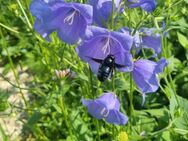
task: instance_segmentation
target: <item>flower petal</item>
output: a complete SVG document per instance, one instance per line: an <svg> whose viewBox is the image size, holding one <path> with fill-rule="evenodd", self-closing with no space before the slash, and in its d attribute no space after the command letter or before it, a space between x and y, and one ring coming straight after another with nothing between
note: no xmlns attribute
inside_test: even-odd
<svg viewBox="0 0 188 141"><path fill-rule="evenodd" d="M115 94L111 93L105 93L95 101L100 101L102 103L106 106L106 108L110 110L110 109L114 109L119 110L120 106L119 100L117 98Z"/></svg>
<svg viewBox="0 0 188 141"><path fill-rule="evenodd" d="M155 69L155 73L158 73L156 74L163 72L164 67L168 65L168 63L166 59L165 58L161 58L157 63L157 65Z"/></svg>
<svg viewBox="0 0 188 141"><path fill-rule="evenodd" d="M154 92L158 89L159 86L157 76L158 73L162 72L163 68L167 65L167 62L163 57L159 62L155 63L155 62L143 59L139 60L135 62L133 72L132 71L133 78L138 87L143 94L147 93Z"/></svg>
<svg viewBox="0 0 188 141"><path fill-rule="evenodd" d="M123 125L127 123L128 121L128 117L123 114L120 112L116 110L110 110L108 115L105 120L110 123L112 123L118 125Z"/></svg>
<svg viewBox="0 0 188 141"><path fill-rule="evenodd" d="M111 18L112 10L112 0L89 0L89 4L93 6L94 12L93 19L94 17L94 23L100 26L105 26L106 22ZM121 0L114 0L114 13L117 12L119 5L120 7ZM120 11L118 11L119 13L123 11L123 6L122 8L121 6Z"/></svg>
<svg viewBox="0 0 188 141"><path fill-rule="evenodd" d="M94 100L86 100L82 99L82 104L87 107L87 109L90 115L97 119L102 119L103 118L103 114L102 116L101 112L105 107L103 104L98 102Z"/></svg>
<svg viewBox="0 0 188 141"><path fill-rule="evenodd" d="M133 43L133 37L129 36L131 35L120 33L122 32L114 32L114 31L109 34L113 35L111 36L117 39L121 44L126 51L130 51L131 48Z"/></svg>
<svg viewBox="0 0 188 141"><path fill-rule="evenodd" d="M36 18L35 28L38 32L48 40L50 40L49 38L49 34L54 31L57 31L59 38L63 41L70 44L74 44L79 41L80 37L82 39L85 34L86 29L87 25L92 23L92 8L90 5L75 3L68 3L64 2L61 0L44 0L46 1L40 0L33 0L31 4L30 9L32 13L37 19Z"/></svg>
<svg viewBox="0 0 188 141"><path fill-rule="evenodd" d="M148 48L153 49L156 54L159 54L161 52L162 48L161 42L161 38L159 33L155 33L155 30L157 29L153 28L141 28L140 31L142 34L141 39L142 37L142 44L144 48Z"/></svg>
<svg viewBox="0 0 188 141"><path fill-rule="evenodd" d="M84 4L74 3L74 5L73 5L75 9L79 10L79 11L85 19L88 24L92 24L93 20L93 9L91 5Z"/></svg>
<svg viewBox="0 0 188 141"><path fill-rule="evenodd" d="M143 9L148 12L152 12L156 7L156 3L155 0L141 0L137 2L129 5L129 8L141 7ZM129 2L133 2L133 0L129 0Z"/></svg>

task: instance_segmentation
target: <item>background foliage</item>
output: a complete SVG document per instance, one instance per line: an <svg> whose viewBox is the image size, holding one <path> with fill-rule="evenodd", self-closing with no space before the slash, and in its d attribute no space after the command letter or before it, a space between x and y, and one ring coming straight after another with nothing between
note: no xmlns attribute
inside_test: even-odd
<svg viewBox="0 0 188 141"><path fill-rule="evenodd" d="M142 19L146 13L142 12L140 8L134 9L126 9L126 13L118 19L116 29L124 26L128 26L133 28L141 21L143 26L159 28L163 26L165 35L163 42L165 49L161 56L166 57L169 62L168 67L161 76L161 87L164 89L159 89L156 93L148 95L145 105L141 107L141 95L135 90L133 104L135 110L134 114L130 114L130 102L128 97L129 91L129 75L116 72L114 77L115 91L121 101L121 110L129 116L129 121L127 125L123 126L113 126L101 120L97 121L87 114L86 109L81 105L80 101L81 97L92 98L91 91L94 91L96 97L104 91L112 91L111 84L109 81L102 84L98 81L95 75L91 74L86 63L81 62L74 50L75 46L70 46L62 42L57 38L54 32L51 43L44 41L33 29L33 25L34 19L28 9L30 0L5 0L0 0L0 64L3 69L1 77L7 80L4 76L10 71L14 71L14 77L16 80L14 87L19 90L23 100L25 101L25 105L20 107L15 107L6 101L10 95L6 91L0 90L0 111L4 111L8 108L18 108L24 111L25 115L21 120L24 124L21 136L22 140L32 140L50 141L77 140L81 141L104 140L104 141L117 140L119 132L126 132L130 141L136 141L142 140L147 141L184 141L188 140L188 52L188 23L187 19L188 11L187 7L188 5L188 0L159 0L157 9L146 19ZM24 88L20 87L20 81L16 68L19 67L26 67L28 74L32 77L32 81ZM71 68L72 77L63 77L59 78L55 76L55 70L62 70ZM9 136L0 125L0 137L3 140L9 140ZM29 100L25 100L24 96L23 89L27 89L29 94Z"/></svg>

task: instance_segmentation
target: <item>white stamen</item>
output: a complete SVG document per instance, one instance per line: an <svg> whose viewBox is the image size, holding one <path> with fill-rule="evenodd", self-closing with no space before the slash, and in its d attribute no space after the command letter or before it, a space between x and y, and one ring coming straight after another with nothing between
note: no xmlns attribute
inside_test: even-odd
<svg viewBox="0 0 188 141"><path fill-rule="evenodd" d="M49 3L49 0L44 0L45 3Z"/></svg>
<svg viewBox="0 0 188 141"><path fill-rule="evenodd" d="M41 37L46 38L47 37L47 33L45 33L41 35L43 36Z"/></svg>
<svg viewBox="0 0 188 141"><path fill-rule="evenodd" d="M73 12L64 19L64 23L69 23L67 24L72 25L74 20L75 14L76 16L77 11L76 10Z"/></svg>
<svg viewBox="0 0 188 141"><path fill-rule="evenodd" d="M105 119L108 115L109 113L109 110L105 108L103 108L100 113Z"/></svg>
<svg viewBox="0 0 188 141"><path fill-rule="evenodd" d="M104 46L102 48L103 53L105 54L110 54L110 38L108 37L106 42ZM106 52L107 52L108 53L106 53Z"/></svg>

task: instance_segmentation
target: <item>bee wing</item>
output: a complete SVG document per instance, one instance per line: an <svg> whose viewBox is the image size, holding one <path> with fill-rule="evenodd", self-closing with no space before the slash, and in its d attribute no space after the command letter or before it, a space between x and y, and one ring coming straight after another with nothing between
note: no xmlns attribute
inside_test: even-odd
<svg viewBox="0 0 188 141"><path fill-rule="evenodd" d="M115 67L117 68L121 68L125 67L125 65L117 64L115 62Z"/></svg>
<svg viewBox="0 0 188 141"><path fill-rule="evenodd" d="M92 58L91 57L92 60L98 63L102 63L104 61L102 59Z"/></svg>

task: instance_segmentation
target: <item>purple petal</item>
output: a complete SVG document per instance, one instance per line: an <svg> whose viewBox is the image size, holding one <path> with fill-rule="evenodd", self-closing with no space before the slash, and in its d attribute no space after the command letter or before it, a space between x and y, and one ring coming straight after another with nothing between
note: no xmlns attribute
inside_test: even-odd
<svg viewBox="0 0 188 141"><path fill-rule="evenodd" d="M109 34L108 30L107 30L104 28L99 27L95 26L88 26L86 30L85 40L89 40L93 38L95 36L102 35L100 36L105 35Z"/></svg>
<svg viewBox="0 0 188 141"><path fill-rule="evenodd" d="M127 123L128 121L128 117L123 114L120 112L116 110L110 110L108 115L105 120L110 123L112 123L118 125L123 125Z"/></svg>
<svg viewBox="0 0 188 141"><path fill-rule="evenodd" d="M130 51L131 48L133 43L133 37L127 34L125 34L118 32L112 32L109 34L113 35L111 36L115 38L119 40L118 41L122 44L123 48L127 51Z"/></svg>
<svg viewBox="0 0 188 141"><path fill-rule="evenodd" d="M158 63L157 61L157 65L155 69L155 73L158 73L156 74L163 72L164 67L168 65L168 63L166 59L165 58L161 58L159 61Z"/></svg>
<svg viewBox="0 0 188 141"><path fill-rule="evenodd" d="M141 44L141 38L138 31L137 30L133 37L133 46L137 48L139 48ZM119 31L126 35L129 35L130 37L132 30L132 29L127 28L129 27L123 27L125 28L121 28Z"/></svg>
<svg viewBox="0 0 188 141"><path fill-rule="evenodd" d="M52 41L51 40L49 36L53 31L53 29L48 29L48 27L46 27L46 25L42 23L39 19L36 19L35 23L34 24L34 28L42 37L48 41Z"/></svg>
<svg viewBox="0 0 188 141"><path fill-rule="evenodd" d="M152 12L156 7L156 3L155 0L141 0L137 2L129 5L129 8L141 7L143 9L148 12ZM133 0L129 0L129 2L133 2Z"/></svg>
<svg viewBox="0 0 188 141"><path fill-rule="evenodd" d="M150 28L142 28L141 27L140 32L142 32L142 37L141 35L142 40L142 44L144 48L150 48L154 50L155 52L155 53L159 54L160 53L162 49L161 42L161 38L159 33L155 33L155 30L157 29L153 28L148 29Z"/></svg>
<svg viewBox="0 0 188 141"><path fill-rule="evenodd" d="M31 4L30 9L32 13L37 19L36 18L35 28L38 32L48 40L49 40L49 34L54 31L57 31L59 38L63 41L70 44L73 44L79 41L79 39L83 37L85 34L86 29L87 25L88 24L92 23L92 8L90 5L75 3L66 3L60 0L52 0L48 2L47 0L45 2L41 0L37 1L38 0L34 0Z"/></svg>
<svg viewBox="0 0 188 141"><path fill-rule="evenodd" d="M124 34L117 32L110 32L103 28L99 28L93 26L89 27L88 26L87 37L85 38L86 40L79 46L78 46L76 50L80 58L85 61L89 63L94 73L95 72L96 74L98 66L98 65L95 64L92 58L104 60L109 54L114 55L115 59L115 63L121 65L126 66L121 68L120 67L119 71L131 71L133 66L132 56L129 52L132 44L132 37L128 36L129 35L125 36ZM91 66L94 65L96 66Z"/></svg>
<svg viewBox="0 0 188 141"><path fill-rule="evenodd" d="M162 72L164 68L168 63L167 62L163 57L159 62L156 63L152 61L142 59L135 62L133 72L132 71L133 78L138 87L143 94L147 93L154 92L158 89L159 85L158 83L157 74Z"/></svg>
<svg viewBox="0 0 188 141"><path fill-rule="evenodd" d="M100 26L104 26L106 22L110 19L112 12L112 0L89 0L89 4L93 6L94 12L95 10L93 17L94 15L94 23L98 24ZM121 1L122 0L114 0L114 11L115 13L120 5ZM120 9L119 13L123 11L123 7L121 8Z"/></svg>
<svg viewBox="0 0 188 141"><path fill-rule="evenodd" d="M93 100L86 100L82 99L82 104L87 107L87 109L90 115L97 119L102 119L103 118L103 114L102 116L101 112L105 107L103 104Z"/></svg>
<svg viewBox="0 0 188 141"><path fill-rule="evenodd" d="M92 24L93 20L93 10L92 6L84 4L74 3L74 5L73 5L75 9L76 9L81 13L79 14L83 14L82 15L85 19L87 23L88 24Z"/></svg>
<svg viewBox="0 0 188 141"><path fill-rule="evenodd" d="M72 24L73 25L66 24L62 24L59 29L58 31L58 35L61 40L70 44L74 44L74 43L78 42L78 40L82 38L84 35L87 25L87 24L83 16L80 15L80 16L75 16L74 20ZM77 14L79 15L79 13Z"/></svg>
<svg viewBox="0 0 188 141"><path fill-rule="evenodd" d="M154 72L155 68L157 64L154 62L147 60L142 59L140 60L139 60L135 62L133 72L132 71L133 78L138 87L142 93L146 93L155 92L158 88L158 83L156 75Z"/></svg>
<svg viewBox="0 0 188 141"><path fill-rule="evenodd" d="M115 94L111 93L105 93L95 101L101 101L99 102L104 104L106 108L110 110L110 109L114 109L119 110L120 106L119 100L117 98Z"/></svg>
<svg viewBox="0 0 188 141"><path fill-rule="evenodd" d="M118 53L117 53L114 55L116 59L115 62L116 60L116 64L121 64L125 66L126 67L117 68L119 71L124 72L129 72L133 70L133 60L132 56L129 52L125 51L123 51Z"/></svg>

